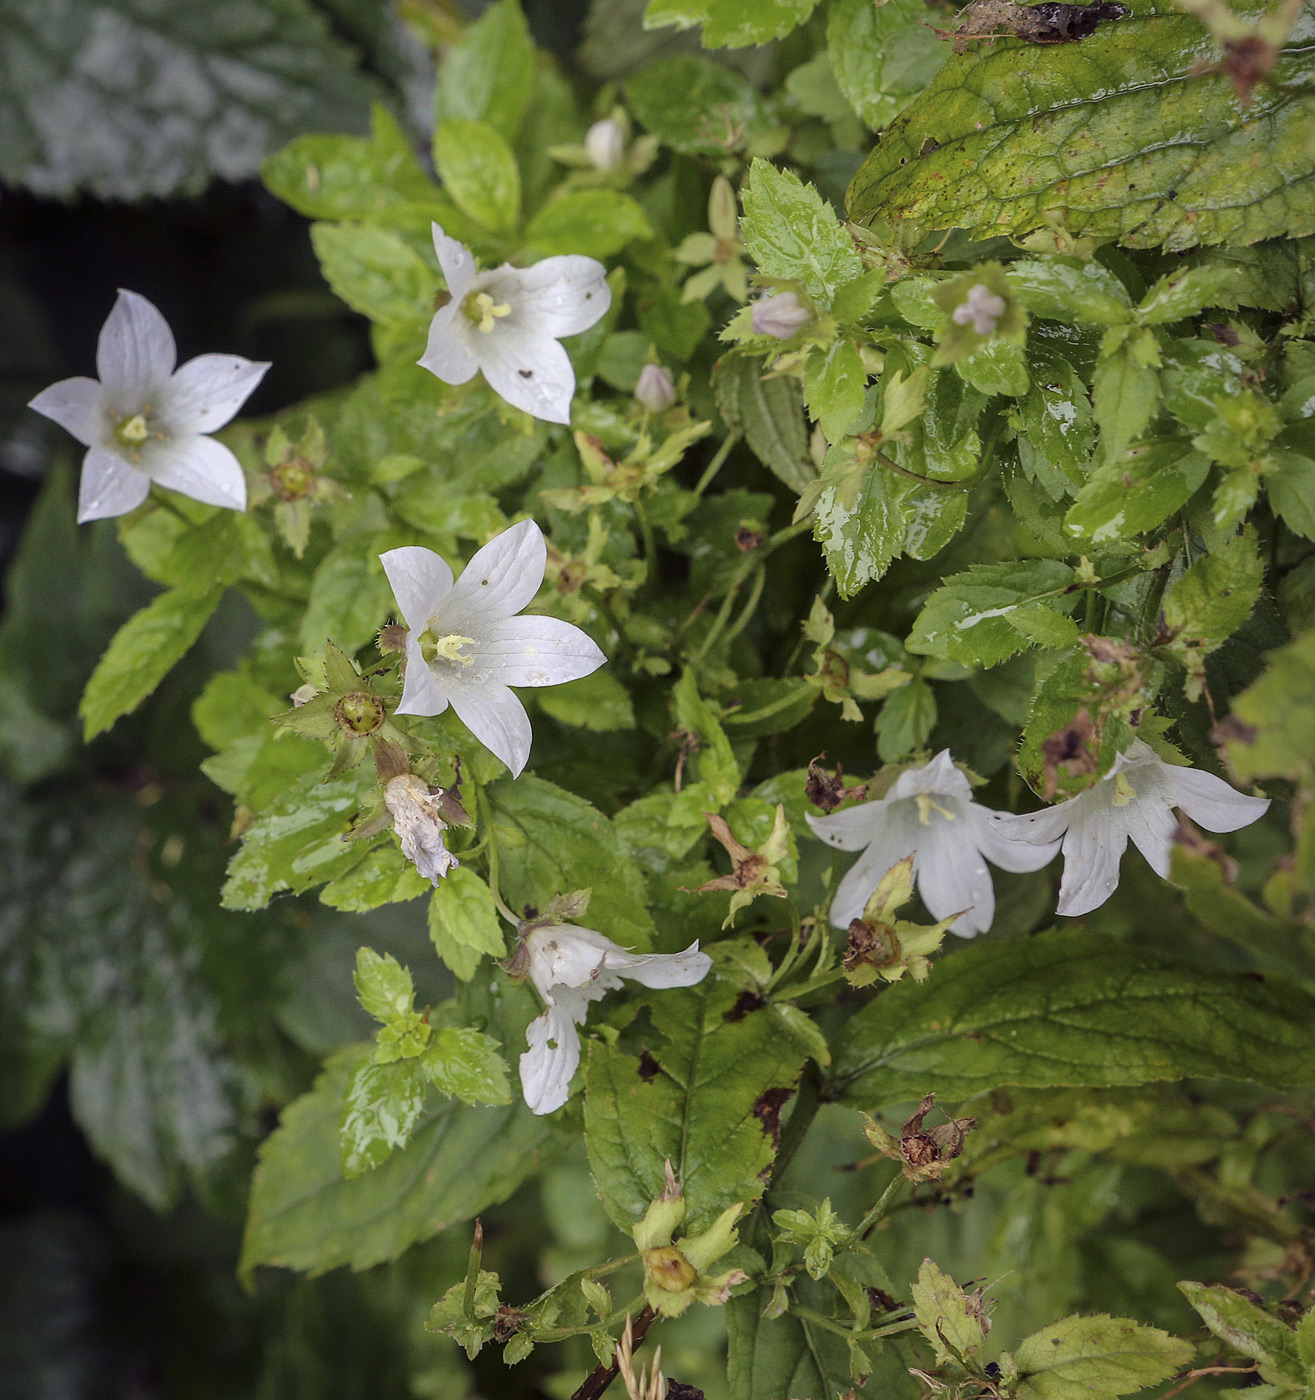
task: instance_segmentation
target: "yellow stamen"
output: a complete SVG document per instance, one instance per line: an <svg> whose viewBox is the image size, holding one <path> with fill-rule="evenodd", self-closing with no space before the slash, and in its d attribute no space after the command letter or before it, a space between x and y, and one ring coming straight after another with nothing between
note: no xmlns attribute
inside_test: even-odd
<svg viewBox="0 0 1315 1400"><path fill-rule="evenodd" d="M1120 808L1125 806L1136 797L1136 792L1125 774L1121 772L1116 776L1115 787L1114 806Z"/></svg>
<svg viewBox="0 0 1315 1400"><path fill-rule="evenodd" d="M437 636L434 632L427 630L420 635L419 642L422 655L426 662L431 664L437 660L469 666L474 659L464 653L464 648L474 645L474 639L456 634Z"/></svg>
<svg viewBox="0 0 1315 1400"><path fill-rule="evenodd" d="M120 422L115 427L115 435L120 443L126 447L137 447L151 435L145 416L139 413L130 418Z"/></svg>
<svg viewBox="0 0 1315 1400"><path fill-rule="evenodd" d="M510 316L511 310L509 303L495 303L493 297L486 292L480 291L468 297L463 308L468 318L484 333L489 333L495 328L495 318Z"/></svg>
<svg viewBox="0 0 1315 1400"><path fill-rule="evenodd" d="M924 825L930 825L930 811L935 811L946 819L951 821L955 819L955 813L933 800L931 795L925 793L916 795L920 822Z"/></svg>

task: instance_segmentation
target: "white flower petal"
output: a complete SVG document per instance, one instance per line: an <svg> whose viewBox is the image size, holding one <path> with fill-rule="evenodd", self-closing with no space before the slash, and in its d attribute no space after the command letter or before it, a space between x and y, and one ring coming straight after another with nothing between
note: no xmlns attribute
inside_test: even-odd
<svg viewBox="0 0 1315 1400"><path fill-rule="evenodd" d="M1121 807L1113 807L1113 791L1101 783L1102 795L1108 795L1112 823L1121 827L1131 839L1155 872L1165 879L1169 875L1173 838L1178 825L1173 813L1168 783L1147 765L1132 770L1131 779L1137 795Z"/></svg>
<svg viewBox="0 0 1315 1400"><path fill-rule="evenodd" d="M406 625L413 632L422 631L441 603L453 587L453 574L451 568L436 552L420 546L406 546L387 551L379 557Z"/></svg>
<svg viewBox="0 0 1315 1400"><path fill-rule="evenodd" d="M241 466L229 448L211 438L202 436L183 436L162 441L149 441L142 446L142 469L159 484L211 505L243 510L246 506L246 482Z"/></svg>
<svg viewBox="0 0 1315 1400"><path fill-rule="evenodd" d="M611 290L606 280L606 269L600 261L583 255L561 255L546 258L526 269L501 268L489 275L489 290L496 298L511 303L528 324L555 338L578 334L591 327L606 314L611 304Z"/></svg>
<svg viewBox="0 0 1315 1400"><path fill-rule="evenodd" d="M104 448L93 447L85 454L79 490L78 523L121 515L133 510L145 500L150 491L150 478L116 454Z"/></svg>
<svg viewBox="0 0 1315 1400"><path fill-rule="evenodd" d="M1052 860L1059 850L1060 834L1047 843L1034 840L1032 832L1025 836L1012 814L994 813L973 804L963 812L963 819L971 823L974 842L985 857L999 868L1014 873L1030 872L1040 869Z"/></svg>
<svg viewBox="0 0 1315 1400"><path fill-rule="evenodd" d="M473 337L479 333L462 313L460 301L455 301L440 308L431 320L425 353L417 363L428 370L445 383L455 386L468 382L479 369L479 362L472 347Z"/></svg>
<svg viewBox="0 0 1315 1400"><path fill-rule="evenodd" d="M615 946L606 955L605 966L649 988L668 988L694 985L704 978L712 966L712 959L700 950L697 940L682 952L674 954L634 954Z"/></svg>
<svg viewBox="0 0 1315 1400"><path fill-rule="evenodd" d="M606 662L606 656L581 628L556 618L527 615L496 620L480 636L476 660L481 676L499 684L512 686L539 687L569 682L591 674Z"/></svg>
<svg viewBox="0 0 1315 1400"><path fill-rule="evenodd" d="M105 409L103 388L97 380L82 376L62 380L44 390L27 405L62 426L82 444L90 447L104 445L110 435L109 420Z"/></svg>
<svg viewBox="0 0 1315 1400"><path fill-rule="evenodd" d="M546 541L534 520L525 520L503 531L477 551L445 599L441 614L441 627L452 633L474 636L478 642L490 621L508 618L522 609L533 599L543 581L547 560Z"/></svg>
<svg viewBox="0 0 1315 1400"><path fill-rule="evenodd" d="M993 813L993 820L1011 843L1023 843L1049 848L1051 855L1067 829L1072 813L1072 799L1031 813L1021 814Z"/></svg>
<svg viewBox="0 0 1315 1400"><path fill-rule="evenodd" d="M938 921L960 912L950 930L966 938L989 929L994 915L994 895L992 878L985 860L972 843L970 831L962 827L959 817L952 821L933 813L914 859L918 891L929 912Z"/></svg>
<svg viewBox="0 0 1315 1400"><path fill-rule="evenodd" d="M475 261L468 249L458 241L447 236L439 224L431 222L431 232L437 258L453 303L459 304L470 289L476 275Z"/></svg>
<svg viewBox="0 0 1315 1400"><path fill-rule="evenodd" d="M167 431L179 435L211 433L227 424L259 384L270 366L268 362L254 362L239 356L223 354L205 354L193 358L179 368L161 392L156 410Z"/></svg>
<svg viewBox="0 0 1315 1400"><path fill-rule="evenodd" d="M1114 809L1090 791L1062 805L1069 808L1069 824L1063 843L1064 869L1057 911L1060 915L1074 917L1089 913L1104 903L1117 887L1121 859L1127 844L1127 834L1120 823L1117 827L1112 819Z"/></svg>
<svg viewBox="0 0 1315 1400"><path fill-rule="evenodd" d="M532 728L523 705L511 690L502 685L476 686L453 683L447 689L447 697L457 714L475 736L508 767L513 778L519 776L528 759L532 741Z"/></svg>
<svg viewBox="0 0 1315 1400"><path fill-rule="evenodd" d="M139 294L120 289L114 306L100 333L97 354L98 375L110 402L122 411L134 413L141 411L150 396L158 392L173 372L176 362L175 342L167 322L155 306Z"/></svg>
<svg viewBox="0 0 1315 1400"><path fill-rule="evenodd" d="M526 1036L530 1048L520 1056L519 1069L524 1100L535 1115L550 1114L565 1104L569 1097L570 1083L580 1062L580 1044L577 1029L569 1010L561 1006L552 1006L527 1027Z"/></svg>
<svg viewBox="0 0 1315 1400"><path fill-rule="evenodd" d="M883 876L899 861L916 852L919 842L919 835L912 828L907 813L897 807L889 816L879 832L841 881L831 906L830 916L833 926L845 928L855 919L861 917L868 901Z"/></svg>
<svg viewBox="0 0 1315 1400"><path fill-rule="evenodd" d="M557 340L538 330L518 325L514 312L486 335L477 331L482 341L477 350L479 364L490 387L507 402L544 421L569 425L571 404L575 389L575 375L569 357Z"/></svg>
<svg viewBox="0 0 1315 1400"><path fill-rule="evenodd" d="M1241 793L1223 780L1213 775L1196 769L1165 765L1165 776L1171 801L1202 827L1212 832L1219 833L1234 831L1259 819L1267 810L1270 800Z"/></svg>
<svg viewBox="0 0 1315 1400"><path fill-rule="evenodd" d="M834 848L847 851L861 851L878 836L887 823L889 803L884 799L863 802L853 807L819 817L806 813L806 820L816 836Z"/></svg>
<svg viewBox="0 0 1315 1400"><path fill-rule="evenodd" d="M887 799L893 801L925 793L958 797L971 800L972 787L965 774L955 766L949 750L945 748L924 766L901 774L888 792Z"/></svg>
<svg viewBox="0 0 1315 1400"><path fill-rule="evenodd" d="M546 1001L551 1003L558 999L557 988L583 988L594 981L609 952L620 951L617 946L596 931L573 925L550 924L535 928L526 939L526 947L530 957L530 978Z"/></svg>
<svg viewBox="0 0 1315 1400"><path fill-rule="evenodd" d="M448 702L420 651L415 635L410 633L407 640L405 677L402 696L395 713L401 715L412 715L424 717L435 716L447 709Z"/></svg>

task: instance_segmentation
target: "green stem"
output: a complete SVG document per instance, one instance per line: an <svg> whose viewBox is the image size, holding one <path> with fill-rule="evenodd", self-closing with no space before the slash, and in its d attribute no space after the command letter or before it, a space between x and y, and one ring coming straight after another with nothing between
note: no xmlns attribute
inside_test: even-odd
<svg viewBox="0 0 1315 1400"><path fill-rule="evenodd" d="M907 1183L901 1171L898 1170L878 1200L844 1242L837 1247L837 1252L850 1249L860 1242L866 1235L888 1212L896 1197Z"/></svg>
<svg viewBox="0 0 1315 1400"><path fill-rule="evenodd" d="M641 586L646 587L652 580L656 564L656 545L651 525L641 498L636 496L634 507L640 530L644 555L645 572Z"/></svg>
<svg viewBox="0 0 1315 1400"><path fill-rule="evenodd" d="M883 452L874 449L874 459L885 468L925 486L940 490L963 493L968 492L983 480L990 466L989 460L971 477L954 481L946 481L919 474L901 466Z"/></svg>
<svg viewBox="0 0 1315 1400"><path fill-rule="evenodd" d="M726 632L725 641L728 645L741 633L756 611L763 594L766 570L760 567L753 573L749 596L739 615Z"/></svg>
<svg viewBox="0 0 1315 1400"><path fill-rule="evenodd" d="M505 903L500 893L498 865L498 846L493 834L493 824L491 810L483 788L476 788L477 806L485 825L485 838L488 850L488 881L493 900L498 911L514 928L519 928L521 920Z"/></svg>
<svg viewBox="0 0 1315 1400"><path fill-rule="evenodd" d="M693 493L696 499L701 497L714 478L741 437L740 431L733 431L724 439L694 488Z"/></svg>

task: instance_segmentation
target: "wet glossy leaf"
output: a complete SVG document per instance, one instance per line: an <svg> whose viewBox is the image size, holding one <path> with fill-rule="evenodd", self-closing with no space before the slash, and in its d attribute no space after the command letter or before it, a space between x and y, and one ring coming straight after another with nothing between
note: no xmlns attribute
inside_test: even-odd
<svg viewBox="0 0 1315 1400"><path fill-rule="evenodd" d="M891 0L877 7L864 0L839 0L830 7L827 28L828 52L837 83L859 116L875 131L885 127L930 82L949 56L949 47L936 37L924 23L925 9L920 0Z"/></svg>
<svg viewBox="0 0 1315 1400"><path fill-rule="evenodd" d="M444 56L435 93L435 118L438 125L451 118L486 122L508 140L514 139L531 94L534 69L534 49L519 0L497 0L478 17Z"/></svg>
<svg viewBox="0 0 1315 1400"><path fill-rule="evenodd" d="M743 198L742 235L760 270L766 275L801 281L809 295L828 306L841 286L859 276L864 269L855 246L831 208L813 188L791 172L779 170L760 157L753 162Z"/></svg>
<svg viewBox="0 0 1315 1400"><path fill-rule="evenodd" d="M1127 1319L1099 1315L1066 1318L1024 1339L1013 1356L1020 1373L1017 1395L1023 1400L1088 1400L1092 1397L1128 1395L1165 1380L1189 1364L1196 1350L1191 1343Z"/></svg>
<svg viewBox="0 0 1315 1400"><path fill-rule="evenodd" d="M1209 469L1209 459L1180 438L1154 439L1129 451L1126 456L1106 463L1091 476L1065 517L1065 530L1071 537L1096 544L1128 539L1157 527L1184 504L1204 481Z"/></svg>

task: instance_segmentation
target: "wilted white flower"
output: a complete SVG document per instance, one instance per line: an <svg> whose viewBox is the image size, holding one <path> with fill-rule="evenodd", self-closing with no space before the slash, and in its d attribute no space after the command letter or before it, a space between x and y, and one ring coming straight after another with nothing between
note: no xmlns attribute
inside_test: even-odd
<svg viewBox="0 0 1315 1400"><path fill-rule="evenodd" d="M673 377L670 370L663 366L650 363L643 366L634 391L634 397L641 406L655 413L662 413L676 402L676 395Z"/></svg>
<svg viewBox="0 0 1315 1400"><path fill-rule="evenodd" d="M1034 814L1001 817L1013 837L1052 850L1061 837L1065 863L1057 913L1068 916L1087 914L1105 902L1117 887L1121 860L1130 837L1157 874L1168 877L1176 822L1172 809L1181 808L1192 820L1213 833L1231 832L1258 820L1268 808L1269 800L1241 794L1220 778L1189 767L1167 764L1144 742L1136 739L1127 751L1119 755L1109 773L1080 795Z"/></svg>
<svg viewBox="0 0 1315 1400"><path fill-rule="evenodd" d="M968 778L953 764L949 750L944 750L923 767L900 774L887 796L821 817L807 817L812 830L836 849L864 851L839 884L831 909L832 924L844 928L861 915L882 877L901 859L913 855L918 891L935 920L958 914L950 930L967 938L990 927L994 913L993 883L986 860L1010 872L1032 871L1046 864L1058 850L1057 838L1046 847L1020 839L1001 823L1000 815L973 802Z"/></svg>
<svg viewBox="0 0 1315 1400"><path fill-rule="evenodd" d="M953 310L951 318L954 323L961 326L970 325L979 336L987 336L993 333L1006 308L1005 300L990 290L985 284L977 283L970 288L964 301Z"/></svg>
<svg viewBox="0 0 1315 1400"><path fill-rule="evenodd" d="M537 523L528 519L502 532L476 553L458 580L441 556L421 546L396 548L379 556L407 627L405 685L396 714L436 716L451 704L462 721L517 776L526 765L532 740L531 722L511 686L543 687L588 676L607 660L585 631L565 621L545 616L515 616L533 599L543 579L547 560L546 544Z"/></svg>
<svg viewBox="0 0 1315 1400"><path fill-rule="evenodd" d="M752 326L755 333L768 335L778 339L788 339L805 326L813 319L812 313L800 303L795 293L787 291L761 298L753 304L751 316Z"/></svg>
<svg viewBox="0 0 1315 1400"><path fill-rule="evenodd" d="M122 289L100 333L97 352L98 380L83 376L62 380L37 395L28 405L65 428L86 447L79 493L78 522L126 514L145 501L152 481L212 505L244 510L246 503L245 475L232 451L206 435L226 425L257 386L270 365L233 355L202 354L176 369L176 346L167 322L149 300Z"/></svg>
<svg viewBox="0 0 1315 1400"><path fill-rule="evenodd" d="M605 118L591 125L584 139L584 148L590 162L597 170L608 171L619 165L624 157L625 135L619 123L614 118Z"/></svg>
<svg viewBox="0 0 1315 1400"><path fill-rule="evenodd" d="M609 309L612 295L602 263L581 255L553 256L522 270L508 265L478 273L471 253L434 223L432 229L435 248L451 299L432 318L426 351L418 363L449 385L464 384L481 370L491 388L506 401L540 419L568 425L575 386L574 370L559 338L580 333L595 324Z"/></svg>
<svg viewBox="0 0 1315 1400"><path fill-rule="evenodd" d="M446 848L443 837L447 824L442 817L439 797L431 793L427 783L413 774L405 774L391 778L384 790L385 803L392 817L404 857L415 865L420 874L430 879L435 886L459 862Z"/></svg>
<svg viewBox="0 0 1315 1400"><path fill-rule="evenodd" d="M526 962L526 971L546 1004L547 1010L527 1027L529 1050L520 1056L519 1067L524 1098L534 1114L549 1114L567 1102L569 1085L581 1058L577 1027L586 1019L588 1004L621 985L623 976L651 988L683 987L699 983L711 967L711 959L700 951L697 941L679 954L632 954L597 932L565 923L534 926L524 938L520 955Z"/></svg>

